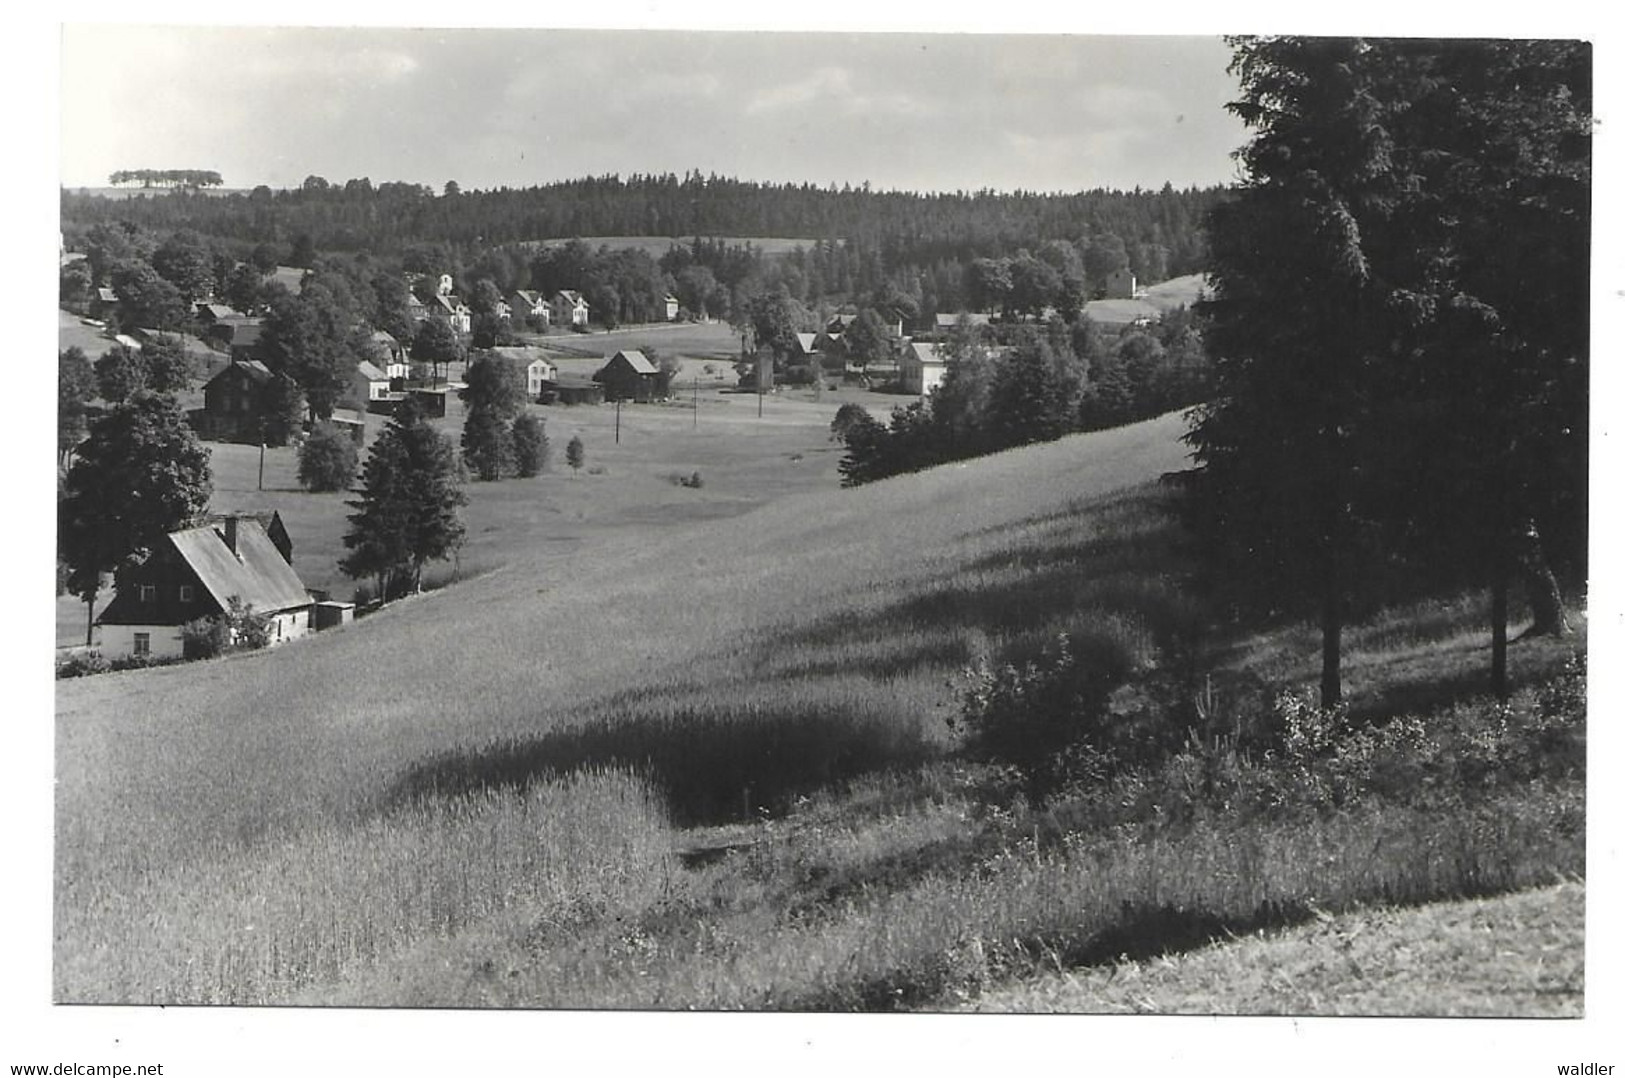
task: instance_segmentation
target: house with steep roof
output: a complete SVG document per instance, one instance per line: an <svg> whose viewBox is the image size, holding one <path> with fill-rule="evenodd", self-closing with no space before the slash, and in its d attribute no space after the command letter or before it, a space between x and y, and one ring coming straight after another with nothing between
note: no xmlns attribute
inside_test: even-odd
<svg viewBox="0 0 1625 1078"><path fill-rule="evenodd" d="M590 307L586 300L578 292L571 290L561 290L555 294L551 301L552 311L552 324L562 326L574 326L587 327L590 319Z"/></svg>
<svg viewBox="0 0 1625 1078"><path fill-rule="evenodd" d="M144 563L121 574L114 599L96 621L96 643L105 654L175 657L183 655L183 626L198 619L218 616L230 610L233 602L269 618L270 644L275 645L303 636L314 630L313 601L284 553L254 516L228 515L206 524L170 533Z"/></svg>
<svg viewBox="0 0 1625 1078"><path fill-rule="evenodd" d="M441 294L434 295L426 306L431 317L445 317L457 332L465 334L471 331L471 310L461 298L454 294Z"/></svg>
<svg viewBox="0 0 1625 1078"><path fill-rule="evenodd" d="M677 320L680 310L680 300L674 295L669 293L664 296L664 304L665 318L668 322Z"/></svg>
<svg viewBox="0 0 1625 1078"><path fill-rule="evenodd" d="M1114 270L1106 277L1103 299L1133 299L1136 295L1136 277L1127 267Z"/></svg>
<svg viewBox="0 0 1625 1078"><path fill-rule="evenodd" d="M370 334L370 339L383 353L382 369L392 384L391 388L401 388L396 383L403 383L410 375L410 368L404 347L392 334L382 330L376 330Z"/></svg>
<svg viewBox="0 0 1625 1078"><path fill-rule="evenodd" d="M204 407L188 412L188 420L200 438L207 440L258 443L261 432L261 422L265 412L264 391L274 375L261 361L234 359L203 386Z"/></svg>
<svg viewBox="0 0 1625 1078"><path fill-rule="evenodd" d="M936 344L923 342L911 342L904 348L898 363L899 382L904 393L926 396L942 382L946 374L947 360Z"/></svg>
<svg viewBox="0 0 1625 1078"><path fill-rule="evenodd" d="M355 365L351 375L350 386L352 395L356 401L370 404L391 399L391 379L386 371L370 361L364 360Z"/></svg>
<svg viewBox="0 0 1625 1078"><path fill-rule="evenodd" d="M536 319L545 327L551 324L552 311L547 299L535 291L527 290L515 290L507 298L512 317L521 321Z"/></svg>
<svg viewBox="0 0 1625 1078"><path fill-rule="evenodd" d="M663 399L669 396L669 375L654 364L639 350L623 350L615 353L600 370L593 375L593 380L603 385L606 400L627 400L644 402Z"/></svg>
<svg viewBox="0 0 1625 1078"><path fill-rule="evenodd" d="M499 346L490 350L495 354L509 359L515 367L524 371L526 375L526 393L528 399L535 400L542 394L545 386L556 381L558 374L556 366L550 362L540 348L525 346Z"/></svg>

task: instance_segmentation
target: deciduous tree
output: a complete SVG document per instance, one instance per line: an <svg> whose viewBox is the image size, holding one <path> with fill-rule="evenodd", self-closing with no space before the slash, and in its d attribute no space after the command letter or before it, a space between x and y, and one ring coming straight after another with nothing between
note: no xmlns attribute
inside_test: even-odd
<svg viewBox="0 0 1625 1078"><path fill-rule="evenodd" d="M105 573L118 573L141 562L169 534L205 511L211 492L210 459L172 398L140 391L93 422L67 474L59 510L58 533L60 551L69 569L68 590L87 603L87 645L91 642L89 620Z"/></svg>

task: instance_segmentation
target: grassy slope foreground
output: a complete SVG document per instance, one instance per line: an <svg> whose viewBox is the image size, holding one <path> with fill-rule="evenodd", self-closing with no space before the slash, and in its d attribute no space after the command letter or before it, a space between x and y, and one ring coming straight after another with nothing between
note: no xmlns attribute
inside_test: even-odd
<svg viewBox="0 0 1625 1078"><path fill-rule="evenodd" d="M1183 463L1173 417L849 490L787 496L739 518L606 532L568 557L514 535L500 570L401 604L350 628L270 653L58 684L56 997L63 1001L408 1003L429 1005L875 1008L952 1003L1055 966L1068 969L1302 917L1305 910L1508 890L1583 871L1583 799L1572 730L1532 702L1503 719L1490 748L1551 743L1520 784L1442 806L1389 800L1291 817L1192 812L1170 825L1166 789L1121 787L1040 813L981 796L982 773L953 756L946 728L966 665L1002 659L1066 630L1080 640L1108 637L1152 666L1167 627L1189 619L1180 589L1178 532L1154 477ZM1471 602L1388 619L1351 632L1351 690L1378 700L1392 666L1414 679L1417 653L1481 654ZM1476 726L1470 708L1417 735L1417 758L1453 760ZM1260 669L1278 681L1305 678L1286 629L1259 641ZM1538 644L1519 651L1517 673L1527 682L1560 665L1563 650Z"/></svg>

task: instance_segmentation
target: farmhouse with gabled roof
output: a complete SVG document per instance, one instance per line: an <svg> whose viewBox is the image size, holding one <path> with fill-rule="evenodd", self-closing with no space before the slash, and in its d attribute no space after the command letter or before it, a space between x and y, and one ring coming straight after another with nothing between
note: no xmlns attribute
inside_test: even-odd
<svg viewBox="0 0 1625 1078"><path fill-rule="evenodd" d="M669 395L669 375L662 371L639 350L618 351L592 378L604 386L606 400L649 401L663 399Z"/></svg>
<svg viewBox="0 0 1625 1078"><path fill-rule="evenodd" d="M551 302L552 308L552 324L563 326L587 326L590 318L590 307L586 300L577 292L572 290L561 290L555 294Z"/></svg>
<svg viewBox="0 0 1625 1078"><path fill-rule="evenodd" d="M257 442L260 436L264 389L275 375L260 360L236 360L232 361L203 386L204 406L188 412L188 419L198 436L206 440Z"/></svg>
<svg viewBox="0 0 1625 1078"><path fill-rule="evenodd" d="M519 289L512 292L507 301L513 317L522 320L534 318L540 320L544 327L551 324L552 311L547 299L535 291Z"/></svg>
<svg viewBox="0 0 1625 1078"><path fill-rule="evenodd" d="M220 615L228 610L233 599L270 619L270 643L278 644L313 632L313 600L279 546L253 516L225 515L213 523L171 532L143 564L122 574L115 597L96 622L99 648L106 654L175 657L183 654L182 626L197 619Z"/></svg>

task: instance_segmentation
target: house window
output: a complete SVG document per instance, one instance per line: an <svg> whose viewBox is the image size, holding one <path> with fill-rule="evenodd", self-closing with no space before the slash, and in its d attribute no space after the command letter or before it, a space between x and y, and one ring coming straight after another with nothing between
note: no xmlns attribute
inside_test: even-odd
<svg viewBox="0 0 1625 1078"><path fill-rule="evenodd" d="M132 650L134 655L143 656L149 655L151 651L150 640L150 633L142 633L138 632L133 634L133 646Z"/></svg>
<svg viewBox="0 0 1625 1078"><path fill-rule="evenodd" d="M139 599L142 603L155 601L156 597L156 585L143 584L139 586Z"/></svg>
<svg viewBox="0 0 1625 1078"><path fill-rule="evenodd" d="M179 600L183 603L189 603L193 601L194 597L194 590L192 585L179 585Z"/></svg>

